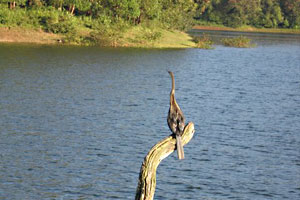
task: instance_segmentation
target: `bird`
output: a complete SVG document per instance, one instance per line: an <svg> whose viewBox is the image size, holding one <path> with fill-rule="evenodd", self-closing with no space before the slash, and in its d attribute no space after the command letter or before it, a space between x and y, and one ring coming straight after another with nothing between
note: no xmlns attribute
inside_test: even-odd
<svg viewBox="0 0 300 200"><path fill-rule="evenodd" d="M178 157L179 160L184 159L184 153L181 136L182 136L185 125L185 118L179 106L176 101L175 96L175 83L174 76L173 72L169 71L167 72L170 74L172 81L172 88L170 94L170 106L167 119L168 125L172 133L175 134L176 138L177 153Z"/></svg>

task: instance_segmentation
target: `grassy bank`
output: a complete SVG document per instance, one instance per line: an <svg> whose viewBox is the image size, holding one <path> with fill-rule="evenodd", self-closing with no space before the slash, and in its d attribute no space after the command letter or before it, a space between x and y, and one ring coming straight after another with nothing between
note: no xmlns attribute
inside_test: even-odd
<svg viewBox="0 0 300 200"><path fill-rule="evenodd" d="M198 26L194 26L193 29L205 30L220 31L227 31L244 32L248 32L267 33L273 33L290 34L300 34L300 29L293 29L275 28L256 28L249 26L243 26L238 28L224 27L226 26L216 25L196 25Z"/></svg>
<svg viewBox="0 0 300 200"><path fill-rule="evenodd" d="M91 45L115 47L128 47L151 48L191 48L195 47L195 44L190 36L183 32L175 30L173 31L167 30L160 28L151 29L140 26L129 27L124 32L116 32L104 33L92 31L93 30L83 29L79 30L76 34L59 34L49 33L42 30L41 29L20 27L0 27L0 42L9 43L24 43L47 44L70 45Z"/></svg>
<svg viewBox="0 0 300 200"><path fill-rule="evenodd" d="M173 31L167 30L161 28L149 29L144 27L138 26L127 30L119 40L121 46L130 47L137 47L160 48L191 48L195 47L195 43L192 40L191 36L190 36L186 33L180 31L174 30Z"/></svg>
<svg viewBox="0 0 300 200"><path fill-rule="evenodd" d="M62 40L63 37L60 35L51 33L47 33L41 30L37 29L28 28L14 27L10 28L6 27L0 27L0 42L5 43L26 43L47 44L55 44Z"/></svg>

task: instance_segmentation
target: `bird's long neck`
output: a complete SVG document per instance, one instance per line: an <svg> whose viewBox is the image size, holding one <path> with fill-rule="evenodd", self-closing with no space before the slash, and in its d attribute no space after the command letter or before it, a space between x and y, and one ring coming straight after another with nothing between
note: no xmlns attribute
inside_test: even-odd
<svg viewBox="0 0 300 200"><path fill-rule="evenodd" d="M172 81L172 87L171 94L175 94L175 83L174 74L172 73L170 73Z"/></svg>
<svg viewBox="0 0 300 200"><path fill-rule="evenodd" d="M174 93L171 93L170 96L170 103L171 107L178 105L177 104Z"/></svg>
<svg viewBox="0 0 300 200"><path fill-rule="evenodd" d="M170 104L172 105L176 105L177 104L175 98L175 84L174 75L175 74L171 73L170 74L172 81L172 88L170 94Z"/></svg>

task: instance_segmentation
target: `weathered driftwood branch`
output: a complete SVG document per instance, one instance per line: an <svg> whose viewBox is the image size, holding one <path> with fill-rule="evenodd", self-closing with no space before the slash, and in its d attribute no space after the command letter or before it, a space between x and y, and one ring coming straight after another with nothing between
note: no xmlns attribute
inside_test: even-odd
<svg viewBox="0 0 300 200"><path fill-rule="evenodd" d="M154 196L155 189L156 183L156 170L158 166L162 160L170 155L176 148L176 140L174 136L175 135L171 135L159 142L154 146L152 148L149 152L145 158L141 167L139 178L138 186L137 187L135 200L152 200ZM194 125L191 121L185 128L182 137L182 144L184 145L188 143L192 138L194 134Z"/></svg>

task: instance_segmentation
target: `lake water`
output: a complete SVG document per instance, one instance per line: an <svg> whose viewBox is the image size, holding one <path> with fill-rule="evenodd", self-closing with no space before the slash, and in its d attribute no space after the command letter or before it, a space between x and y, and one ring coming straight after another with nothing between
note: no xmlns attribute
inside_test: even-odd
<svg viewBox="0 0 300 200"><path fill-rule="evenodd" d="M247 49L231 48L217 45L214 50L189 49L183 50L111 49L105 48L0 44L0 199L104 199L134 199L140 167L144 157L153 145L170 134L166 121L169 105L169 96L171 81L167 70L174 71L176 82L176 98L188 121L194 122L196 131L193 139L185 147L185 159L178 162L176 153L172 154L162 162L158 168L155 199L205 199L209 200L232 199L258 200L273 199L300 199L300 38L283 38L256 37L257 47Z"/></svg>

